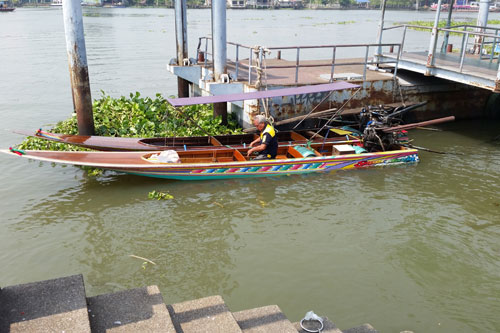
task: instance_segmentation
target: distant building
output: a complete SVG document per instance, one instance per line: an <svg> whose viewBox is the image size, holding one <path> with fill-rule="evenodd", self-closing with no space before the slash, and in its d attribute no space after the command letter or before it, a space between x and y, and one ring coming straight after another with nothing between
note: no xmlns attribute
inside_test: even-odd
<svg viewBox="0 0 500 333"><path fill-rule="evenodd" d="M246 0L227 0L227 7L235 9L240 8L246 8Z"/></svg>
<svg viewBox="0 0 500 333"><path fill-rule="evenodd" d="M247 0L246 5L249 8L267 8L272 7L275 5L275 1L273 0Z"/></svg>
<svg viewBox="0 0 500 333"><path fill-rule="evenodd" d="M369 8L370 1L368 0L356 0L357 7L360 8Z"/></svg>
<svg viewBox="0 0 500 333"><path fill-rule="evenodd" d="M292 8L296 9L303 8L303 4L302 0L278 0L278 4L280 8Z"/></svg>

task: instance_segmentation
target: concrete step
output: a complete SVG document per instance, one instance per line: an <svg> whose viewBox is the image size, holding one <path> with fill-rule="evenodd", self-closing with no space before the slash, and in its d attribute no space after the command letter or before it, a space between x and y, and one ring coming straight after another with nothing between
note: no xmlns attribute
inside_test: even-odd
<svg viewBox="0 0 500 333"><path fill-rule="evenodd" d="M110 294L101 295L87 298L90 323L92 332L169 332L175 333L175 329L160 292L157 286L146 287L122 291Z"/></svg>
<svg viewBox="0 0 500 333"><path fill-rule="evenodd" d="M90 332L90 328L82 274L38 282L6 287L0 290L0 332Z"/></svg>
<svg viewBox="0 0 500 333"><path fill-rule="evenodd" d="M343 329L343 333L378 333L378 332L374 327L367 323L360 326L344 330Z"/></svg>
<svg viewBox="0 0 500 333"><path fill-rule="evenodd" d="M241 311L233 313L233 316L236 320L242 331L246 333L263 333L267 332L284 333L297 333L297 331L293 325L283 313L277 305L272 305Z"/></svg>
<svg viewBox="0 0 500 333"><path fill-rule="evenodd" d="M178 332L190 333L195 332L225 332L223 333L242 332L236 321L230 312L221 296L212 296L170 305L167 305L175 327Z"/></svg>
<svg viewBox="0 0 500 333"><path fill-rule="evenodd" d="M342 331L336 327L336 325L326 317L320 317L323 319L323 323L324 327L323 328L322 333L342 333ZM300 322L297 322L293 324L296 329L299 333L307 333L307 331L303 330L300 325ZM312 329L317 328L316 323L314 323L314 326L305 326L306 328L310 328Z"/></svg>

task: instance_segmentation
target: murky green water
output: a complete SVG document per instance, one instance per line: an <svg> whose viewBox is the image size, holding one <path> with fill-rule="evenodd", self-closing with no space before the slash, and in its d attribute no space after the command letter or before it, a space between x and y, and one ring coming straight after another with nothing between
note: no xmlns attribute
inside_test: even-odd
<svg viewBox="0 0 500 333"><path fill-rule="evenodd" d="M0 286L83 273L90 296L156 283L169 303L220 293L233 311L270 304L278 304L292 321L300 320L307 310L331 317L341 329L369 322L384 333L409 329L419 332L500 332L500 263L500 142L490 140L500 133L500 122L479 121L448 124L443 132L415 130L410 134L418 145L454 152L448 155L422 153L419 165L340 172L334 174L218 182L173 182L110 173L91 179L81 170L0 155ZM0 98L1 128L34 129L66 118L72 111L61 11L56 9L21 9L0 17ZM93 96L98 96L101 89L115 96L138 90L147 95L176 93L175 78L165 71L165 65L174 54L173 11L161 9L86 9L85 25ZM228 11L228 39L250 45L303 44L366 42L374 40L378 14L374 11ZM188 14L191 52L196 44L196 38L209 32L209 10L189 10ZM431 13L388 12L391 21L431 18ZM146 195L153 190L166 190L176 198L169 201L150 201ZM7 131L0 131L2 147L7 147L23 139ZM146 257L158 264L142 267L142 260L131 258L130 254ZM326 24L352 20L357 24Z"/></svg>

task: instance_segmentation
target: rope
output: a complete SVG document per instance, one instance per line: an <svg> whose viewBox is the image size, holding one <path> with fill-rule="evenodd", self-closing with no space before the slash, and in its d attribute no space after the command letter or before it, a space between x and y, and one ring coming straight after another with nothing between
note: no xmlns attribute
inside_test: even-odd
<svg viewBox="0 0 500 333"><path fill-rule="evenodd" d="M323 102L331 96L334 91L332 90L322 99L320 103L319 103L307 114L305 118L304 118L297 124L293 127L293 129L297 128L300 124L312 114Z"/></svg>
<svg viewBox="0 0 500 333"><path fill-rule="evenodd" d="M405 108L406 106L402 92L401 85L397 79L398 78L394 78L395 84L395 85L399 91L400 98L401 100L401 102Z"/></svg>
<svg viewBox="0 0 500 333"><path fill-rule="evenodd" d="M312 141L312 139L328 125L336 116L340 115L340 114L345 106L352 100L361 89L363 87L361 87L356 90L356 91L338 110L338 111L334 113L328 121L312 136L310 137L308 141Z"/></svg>

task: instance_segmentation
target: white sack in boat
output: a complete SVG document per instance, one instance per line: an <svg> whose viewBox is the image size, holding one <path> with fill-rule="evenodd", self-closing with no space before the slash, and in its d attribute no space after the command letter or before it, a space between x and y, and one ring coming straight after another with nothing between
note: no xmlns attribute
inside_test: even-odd
<svg viewBox="0 0 500 333"><path fill-rule="evenodd" d="M178 163L181 161L177 152L173 150L165 150L160 153L157 158L158 162L163 163Z"/></svg>

